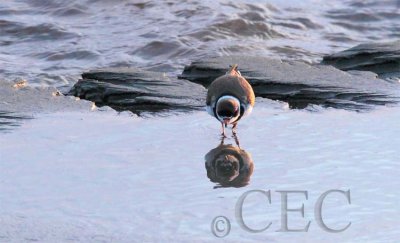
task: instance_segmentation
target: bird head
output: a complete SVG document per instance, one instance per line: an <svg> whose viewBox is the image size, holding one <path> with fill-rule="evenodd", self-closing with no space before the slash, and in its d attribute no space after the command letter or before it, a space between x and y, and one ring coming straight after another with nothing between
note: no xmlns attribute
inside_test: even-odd
<svg viewBox="0 0 400 243"><path fill-rule="evenodd" d="M240 103L238 99L232 96L226 95L227 96L223 96L217 101L216 108L216 112L218 120L226 126L233 123L239 118L240 114Z"/></svg>
<svg viewBox="0 0 400 243"><path fill-rule="evenodd" d="M238 64L232 64L234 65L230 65L230 69L228 70L226 74L229 75L237 76L241 76L241 74L239 70L238 69Z"/></svg>

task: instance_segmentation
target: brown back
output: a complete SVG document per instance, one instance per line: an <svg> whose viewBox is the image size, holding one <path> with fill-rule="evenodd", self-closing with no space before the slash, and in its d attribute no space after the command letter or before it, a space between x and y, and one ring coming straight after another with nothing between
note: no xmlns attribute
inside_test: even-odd
<svg viewBox="0 0 400 243"><path fill-rule="evenodd" d="M209 86L207 94L206 103L208 105L214 104L218 98L224 95L231 95L237 97L242 103L247 104L254 106L255 100L255 96L253 90L251 86L246 79L239 75L238 73L231 69L229 73L214 80L212 84Z"/></svg>

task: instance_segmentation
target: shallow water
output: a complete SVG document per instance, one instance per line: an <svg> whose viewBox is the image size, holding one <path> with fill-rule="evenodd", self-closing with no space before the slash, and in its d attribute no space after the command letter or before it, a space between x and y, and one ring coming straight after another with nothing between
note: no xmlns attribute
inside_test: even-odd
<svg viewBox="0 0 400 243"><path fill-rule="evenodd" d="M22 124L21 128L0 137L2 163L0 165L1 190L0 199L0 241L16 241L27 240L44 242L65 241L141 241L208 242L220 240L212 234L210 225L215 216L224 215L231 221L231 232L223 239L230 242L250 242L256 240L266 240L274 242L321 242L391 242L399 238L398 226L399 196L396 189L400 186L398 163L400 158L398 152L400 108L383 108L367 113L357 113L332 109L322 109L315 112L287 110L284 104L267 102L260 99L253 115L239 124L238 133L241 148L251 156L255 164L249 186L238 188L219 188L207 178L204 156L220 144L219 124L204 111L153 119L133 117L126 113L104 112L72 112L43 115ZM297 212L289 212L289 227L302 229L309 219L311 223L308 233L275 232L281 227L280 195L276 190L308 190L309 200L300 195L290 195L289 207L305 206L305 219ZM319 195L330 189L351 190L351 205L337 193L325 201L323 213L325 222L333 228L341 228L351 221L351 227L342 233L328 233L321 229L314 218L314 207ZM269 207L263 194L253 194L246 199L244 217L250 228L263 228L271 220L272 226L263 233L250 233L242 229L235 218L235 204L242 193L254 189L271 190L272 203ZM232 138L228 137L225 142L236 146Z"/></svg>
<svg viewBox="0 0 400 243"><path fill-rule="evenodd" d="M18 114L18 113L2 111L0 111L0 133L10 132L11 131L15 128L22 124L24 120L28 119L32 119L32 117Z"/></svg>
<svg viewBox="0 0 400 243"><path fill-rule="evenodd" d="M19 1L1 1L0 6L0 79L24 78L32 84L54 85L65 90L75 82L83 71L100 67L121 66L133 66L165 71L177 74L181 72L182 66L202 57L240 54L266 56L277 58L303 60L308 62L319 61L323 55L333 53L366 41L390 41L400 38L400 4L398 0L375 1L363 1L357 0L335 1L308 0L304 1L271 1L266 2L249 0L231 1L132 1L125 0L111 1L86 0L62 1L23 0Z"/></svg>

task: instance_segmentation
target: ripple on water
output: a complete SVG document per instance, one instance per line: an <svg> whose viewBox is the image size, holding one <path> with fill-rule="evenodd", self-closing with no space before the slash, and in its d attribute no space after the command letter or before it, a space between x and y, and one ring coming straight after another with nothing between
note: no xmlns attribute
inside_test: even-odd
<svg viewBox="0 0 400 243"><path fill-rule="evenodd" d="M229 40L241 38L251 38L268 39L282 38L286 37L285 34L278 31L273 28L270 24L256 21L256 22L238 18L234 19L228 20L213 24L209 26L193 32L187 35L194 38L200 41L205 42L215 41L220 40Z"/></svg>
<svg viewBox="0 0 400 243"><path fill-rule="evenodd" d="M86 60L93 60L98 59L100 55L94 52L86 50L81 50L73 51L69 52L64 50L65 51L51 52L46 52L34 54L32 57L34 57L47 60L48 61L59 61L67 59Z"/></svg>
<svg viewBox="0 0 400 243"><path fill-rule="evenodd" d="M4 132L8 132L14 128L19 126L21 125L23 120L30 119L32 119L32 117L27 116L15 113L16 112L0 111L0 133Z"/></svg>
<svg viewBox="0 0 400 243"><path fill-rule="evenodd" d="M30 25L18 22L14 22L5 20L0 20L0 35L4 37L5 36L10 37L14 41L12 42L31 41L60 40L71 39L79 36L78 34L69 31L65 28L56 24L49 23L45 23L34 25Z"/></svg>
<svg viewBox="0 0 400 243"><path fill-rule="evenodd" d="M184 46L181 42L177 41L152 41L146 45L137 49L130 54L134 55L138 55L146 58L157 57L163 56L167 58L172 58L185 55L190 55L194 53L195 51L188 47Z"/></svg>

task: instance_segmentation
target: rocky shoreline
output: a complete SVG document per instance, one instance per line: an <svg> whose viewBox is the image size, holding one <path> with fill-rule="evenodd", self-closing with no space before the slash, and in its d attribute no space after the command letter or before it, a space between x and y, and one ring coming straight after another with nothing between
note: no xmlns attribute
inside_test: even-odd
<svg viewBox="0 0 400 243"><path fill-rule="evenodd" d="M324 57L322 63L324 64L331 65L343 71L353 70L370 71L378 74L380 78L397 83L400 81L400 39L399 41L384 43L375 43L361 44L347 50Z"/></svg>
<svg viewBox="0 0 400 243"><path fill-rule="evenodd" d="M237 63L241 72L253 86L256 96L276 100L287 102L290 108L302 109L310 105L317 105L352 110L368 109L378 105L398 104L400 95L399 82L394 81L400 79L400 68L399 41L394 43L361 45L339 53L324 57L322 64L309 64L298 61L284 61L262 57L231 56L211 58L193 62L185 68L179 77L167 77L164 73L148 71L136 68L115 68L90 71L83 74L82 79L77 82L68 94L92 101L101 106L107 105L117 110L129 110L138 114L145 111L154 112L168 110L195 110L204 108L204 99L207 86L216 78L225 73L230 64Z"/></svg>
<svg viewBox="0 0 400 243"><path fill-rule="evenodd" d="M398 85L389 83L376 77L376 74L369 72L362 72L358 71L346 72L339 70L331 66L317 64L311 65L303 62L293 61L284 61L266 58L254 57L235 57L221 57L195 62L185 68L180 78L182 78L202 85L206 87L217 77L223 74L230 63L238 63L243 76L245 76L252 85L254 89L256 96L276 100L287 102L291 108L304 108L310 105L320 105L326 107L330 107L356 110L368 108L374 105L384 105L398 102L398 94L392 91L398 89Z"/></svg>
<svg viewBox="0 0 400 243"><path fill-rule="evenodd" d="M360 45L336 54L325 56L321 64L309 64L298 61L284 61L262 57L254 57L232 56L211 58L193 62L185 67L180 77L169 77L164 73L144 70L137 68L112 68L95 70L83 73L81 78L64 97L57 89L51 87L43 88L34 88L27 86L4 82L0 83L1 111L14 112L23 112L29 115L39 112L45 111L49 112L81 109L90 110L94 107L92 101L98 106L108 106L118 111L128 110L136 114L147 112L154 113L167 110L182 111L199 110L204 109L206 89L209 84L217 77L224 74L230 64L237 63L241 72L253 86L256 96L276 100L287 102L290 108L300 109L312 105L317 105L357 111L372 108L378 105L386 105L397 104L400 100L400 41L390 43ZM76 101L80 99L69 96L75 96L89 101Z"/></svg>
<svg viewBox="0 0 400 243"><path fill-rule="evenodd" d="M98 106L107 105L119 111L128 110L138 114L142 112L154 112L168 110L191 110L202 109L205 103L206 89L199 85L175 78L171 78L160 72L152 72L136 68L111 68L91 71L83 74L82 79L77 82L68 94L95 102Z"/></svg>

